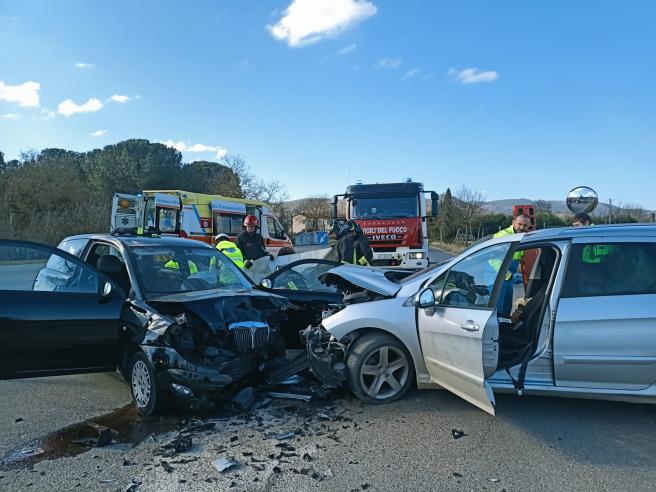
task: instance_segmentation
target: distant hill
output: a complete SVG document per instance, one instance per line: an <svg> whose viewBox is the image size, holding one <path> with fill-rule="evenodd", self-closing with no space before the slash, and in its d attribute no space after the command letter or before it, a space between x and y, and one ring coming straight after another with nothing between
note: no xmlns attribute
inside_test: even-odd
<svg viewBox="0 0 656 492"><path fill-rule="evenodd" d="M493 200L486 203L484 207L488 211L494 213L499 213L510 214L514 205L519 204L533 204L534 200L523 198L515 198L511 199ZM544 200L551 205L551 211L555 214L560 214L571 215L571 213L568 209L564 200ZM609 205L606 203L599 203L599 204L593 213L596 215L608 215Z"/></svg>

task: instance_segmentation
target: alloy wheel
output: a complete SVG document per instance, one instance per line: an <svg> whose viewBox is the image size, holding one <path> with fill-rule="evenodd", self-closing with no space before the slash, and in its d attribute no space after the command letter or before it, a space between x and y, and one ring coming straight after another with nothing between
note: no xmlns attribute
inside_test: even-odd
<svg viewBox="0 0 656 492"><path fill-rule="evenodd" d="M407 380L410 370L410 364L404 352L398 348L391 346L382 346L371 353L366 359L360 370L360 382L364 391L371 397L377 399L385 399L393 397L402 390Z"/></svg>
<svg viewBox="0 0 656 492"><path fill-rule="evenodd" d="M145 363L138 359L133 366L131 379L133 396L139 407L143 408L147 406L151 397L151 377L148 369Z"/></svg>

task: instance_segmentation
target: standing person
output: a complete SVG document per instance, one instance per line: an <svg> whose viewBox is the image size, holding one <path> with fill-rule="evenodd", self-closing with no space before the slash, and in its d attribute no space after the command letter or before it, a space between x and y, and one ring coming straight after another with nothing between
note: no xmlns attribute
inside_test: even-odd
<svg viewBox="0 0 656 492"><path fill-rule="evenodd" d="M336 235L338 239L335 247L337 255L337 261L344 263L353 263L354 251L353 237L351 235L347 225L343 226Z"/></svg>
<svg viewBox="0 0 656 492"><path fill-rule="evenodd" d="M353 228L351 234L353 238L353 244L354 252L353 263L364 266L370 265L370 263L373 259L373 252L368 239L364 236L362 228L357 223L351 222L353 224Z"/></svg>
<svg viewBox="0 0 656 492"><path fill-rule="evenodd" d="M236 264L239 268L244 269L244 260L242 252L236 244L229 240L229 236L224 233L220 233L215 236L214 241L214 245L216 249L222 252Z"/></svg>
<svg viewBox="0 0 656 492"><path fill-rule="evenodd" d="M236 242L236 246L241 250L244 260L256 260L265 256L269 256L272 261L274 259L273 255L266 251L262 235L257 232L256 229L259 224L257 217L252 214L250 214L245 217L243 224L245 228L237 237Z"/></svg>

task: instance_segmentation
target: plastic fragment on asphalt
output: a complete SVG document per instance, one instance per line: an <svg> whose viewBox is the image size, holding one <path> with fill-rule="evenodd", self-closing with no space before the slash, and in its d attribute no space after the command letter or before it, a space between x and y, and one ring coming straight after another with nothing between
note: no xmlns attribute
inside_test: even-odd
<svg viewBox="0 0 656 492"><path fill-rule="evenodd" d="M137 479L133 479L131 484L130 484L125 488L123 492L135 492L139 489L138 488L143 482Z"/></svg>
<svg viewBox="0 0 656 492"><path fill-rule="evenodd" d="M212 462L213 466L221 473L223 473L237 466L238 466L239 462L231 458L220 458Z"/></svg>
<svg viewBox="0 0 656 492"><path fill-rule="evenodd" d="M292 432L285 432L287 433L283 433L275 435L273 437L278 440L284 440L289 439L295 436L296 435Z"/></svg>
<svg viewBox="0 0 656 492"><path fill-rule="evenodd" d="M108 484L113 483L117 481L117 479L103 479L105 480L100 480L100 483L104 484Z"/></svg>
<svg viewBox="0 0 656 492"><path fill-rule="evenodd" d="M265 395L272 398L283 399L288 399L306 401L310 401L312 397L311 395L307 395L291 393L269 392Z"/></svg>
<svg viewBox="0 0 656 492"><path fill-rule="evenodd" d="M462 430L452 429L451 432L454 440L467 436L467 434Z"/></svg>

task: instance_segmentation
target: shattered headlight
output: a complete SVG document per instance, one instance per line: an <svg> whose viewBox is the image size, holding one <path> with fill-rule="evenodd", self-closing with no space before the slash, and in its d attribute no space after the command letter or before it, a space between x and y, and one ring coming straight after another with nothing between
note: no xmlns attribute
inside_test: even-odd
<svg viewBox="0 0 656 492"><path fill-rule="evenodd" d="M425 259L426 257L426 253L424 252L410 252L408 255L409 259Z"/></svg>

